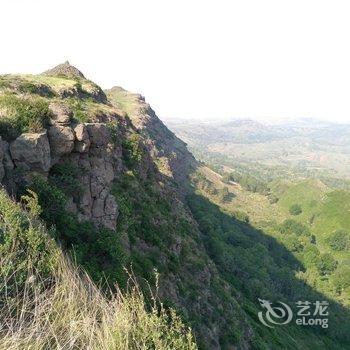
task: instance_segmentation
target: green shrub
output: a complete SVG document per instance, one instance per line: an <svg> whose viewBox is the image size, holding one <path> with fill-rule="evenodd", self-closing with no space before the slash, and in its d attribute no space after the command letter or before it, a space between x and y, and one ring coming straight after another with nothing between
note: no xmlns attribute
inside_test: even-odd
<svg viewBox="0 0 350 350"><path fill-rule="evenodd" d="M230 191L229 193L228 186L227 188L226 186L221 189L218 190L218 193L219 199L222 203L226 203L231 201L234 196Z"/></svg>
<svg viewBox="0 0 350 350"><path fill-rule="evenodd" d="M304 225L292 219L286 219L279 227L279 229L280 233L285 234L294 234L298 236L304 235L306 236L310 236L310 230Z"/></svg>
<svg viewBox="0 0 350 350"><path fill-rule="evenodd" d="M303 242L296 236L294 235L289 235L283 241L288 250L292 252L301 252L304 248Z"/></svg>
<svg viewBox="0 0 350 350"><path fill-rule="evenodd" d="M338 264L338 262L334 259L332 255L328 253L325 253L321 255L319 260L316 266L318 270L321 275L327 275L333 272L336 268Z"/></svg>
<svg viewBox="0 0 350 350"><path fill-rule="evenodd" d="M136 133L132 133L123 143L123 157L126 164L129 168L132 168L139 164L142 158L142 151L140 147L140 135Z"/></svg>
<svg viewBox="0 0 350 350"><path fill-rule="evenodd" d="M75 199L80 196L83 190L81 185L77 179L79 169L71 162L65 162L56 164L51 168L50 173L50 182L54 184L58 188L62 189L66 194L72 194Z"/></svg>
<svg viewBox="0 0 350 350"><path fill-rule="evenodd" d="M27 132L40 132L46 124L50 115L50 112L48 106L48 102L44 99L40 97L36 97L24 98L9 94L0 95L0 135L7 140L13 140L21 134Z"/></svg>
<svg viewBox="0 0 350 350"><path fill-rule="evenodd" d="M75 256L76 261L85 268L85 269L95 281L106 280L113 285L116 281L124 288L126 281L126 276L124 272L124 267L127 263L125 254L124 254L119 235L116 235L114 231L104 228L98 228L89 222L79 221L76 215L70 213L65 209L67 198L63 191L42 177L34 177L28 188L37 194L39 203L42 209L41 218L47 223L49 227L53 227L52 233L59 243Z"/></svg>
<svg viewBox="0 0 350 350"><path fill-rule="evenodd" d="M306 267L315 267L318 262L320 253L317 247L313 244L310 244L306 246L303 253L303 261Z"/></svg>
<svg viewBox="0 0 350 350"><path fill-rule="evenodd" d="M343 251L348 249L350 245L350 237L348 233L344 231L340 230L338 230L331 234L327 241L331 248L336 251Z"/></svg>
<svg viewBox="0 0 350 350"><path fill-rule="evenodd" d="M333 283L336 288L338 292L340 292L346 288L350 287L350 266L348 265L343 265L338 267L334 274L333 279Z"/></svg>
<svg viewBox="0 0 350 350"><path fill-rule="evenodd" d="M39 271L43 277L47 277L55 268L59 253L54 241L47 237L46 231L44 225L38 220L37 216L40 212L37 197L32 193L28 193L24 199L30 212L24 211L20 204L16 203L10 199L4 190L0 190L0 197L0 285L4 282L1 278L6 280L8 287L7 293L10 293L14 287L22 286L28 274L28 270L33 269ZM4 291L0 286L0 295Z"/></svg>
<svg viewBox="0 0 350 350"><path fill-rule="evenodd" d="M249 215L247 213L240 211L239 212L238 210L233 213L236 219L240 221L245 223L249 223L250 219L249 221Z"/></svg>
<svg viewBox="0 0 350 350"><path fill-rule="evenodd" d="M35 176L32 180L32 182L29 187L29 189L35 192L38 196L40 205L43 209L41 216L44 221L49 225L47 226L55 225L59 222L64 220L64 215L67 198L64 193L55 186L51 184L43 178L39 176Z"/></svg>
<svg viewBox="0 0 350 350"><path fill-rule="evenodd" d="M294 204L290 206L289 211L290 214L295 216L300 214L302 213L302 209L300 205L298 204Z"/></svg>
<svg viewBox="0 0 350 350"><path fill-rule="evenodd" d="M88 122L88 117L84 103L80 98L74 97L69 97L71 98L66 98L65 100L73 111L73 119L81 123Z"/></svg>

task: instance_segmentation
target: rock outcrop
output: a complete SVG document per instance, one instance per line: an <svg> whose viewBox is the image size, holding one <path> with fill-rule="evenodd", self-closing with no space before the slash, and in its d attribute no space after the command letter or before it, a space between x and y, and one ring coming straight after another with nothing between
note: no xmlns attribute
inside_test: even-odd
<svg viewBox="0 0 350 350"><path fill-rule="evenodd" d="M71 153L74 148L74 143L75 137L72 128L68 126L58 125L55 124L48 129L48 136L50 143L51 149L51 153L53 157L60 157L66 154Z"/></svg>
<svg viewBox="0 0 350 350"><path fill-rule="evenodd" d="M44 132L38 133L25 133L21 135L14 141L10 145L10 153L13 161L16 167L21 167L27 171L39 172L40 173L45 173L49 171L51 162L50 153L50 147L47 135L46 129Z"/></svg>
<svg viewBox="0 0 350 350"><path fill-rule="evenodd" d="M102 226L115 230L118 213L118 207L115 199L111 192L112 183L120 168L120 160L121 151L112 141L110 132L106 125L101 123L83 123L73 124L69 121L70 115L69 109L61 105L49 106L55 112L47 130L37 133L24 133L9 144L1 139L0 156L0 179L2 180L7 172L9 177L11 177L10 171L15 167L21 169L26 177L34 172L46 177L50 176L51 168L57 164L73 164L76 169L77 182L81 188L81 193L68 194L67 210L77 215L80 220L89 220L98 226Z"/></svg>
<svg viewBox="0 0 350 350"><path fill-rule="evenodd" d="M194 157L188 150L185 143L177 137L174 133L170 131L158 117L142 95L129 92L120 87L114 87L106 91L109 100L118 108L121 100L123 101L124 107L127 111L128 116L131 120L133 124L142 135L146 146L150 154L157 165L159 170L166 176L174 180L186 189L187 177L198 164Z"/></svg>
<svg viewBox="0 0 350 350"><path fill-rule="evenodd" d="M87 130L87 127L83 124L78 124L74 129L75 136L76 140L75 145L75 151L80 153L84 153L88 151L91 143L90 141L89 134Z"/></svg>
<svg viewBox="0 0 350 350"><path fill-rule="evenodd" d="M75 79L85 79L85 78L82 72L72 65L67 61L63 63L58 65L57 66L42 73L43 75L54 76L64 76L68 78Z"/></svg>
<svg viewBox="0 0 350 350"><path fill-rule="evenodd" d="M52 117L50 120L50 124L55 124L68 125L70 122L73 115L72 111L68 106L63 103L54 102L49 104L49 108L52 115Z"/></svg>
<svg viewBox="0 0 350 350"><path fill-rule="evenodd" d="M59 65L42 73L42 75L70 79L78 82L70 87L59 90L59 94L61 98L72 97L77 96L82 98L86 97L90 97L99 102L105 103L107 102L107 98L105 94L101 88L97 85L86 79L82 72L72 65L67 61Z"/></svg>

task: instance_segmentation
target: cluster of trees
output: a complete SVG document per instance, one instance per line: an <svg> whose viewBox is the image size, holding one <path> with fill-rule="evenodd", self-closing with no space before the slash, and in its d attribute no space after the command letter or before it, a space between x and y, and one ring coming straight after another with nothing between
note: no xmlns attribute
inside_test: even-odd
<svg viewBox="0 0 350 350"><path fill-rule="evenodd" d="M187 198L189 206L196 220L203 235L204 243L208 253L225 279L237 290L244 295L243 302L247 299L254 303L258 297L275 300L286 300L290 303L294 300L318 300L321 296L317 296L307 283L295 278L295 271L306 271L310 268L309 273L319 275L335 284L340 288L347 288L350 279L346 274L348 268L337 269L338 263L331 254L321 254L316 245L316 240L307 226L290 219L283 222L278 228L283 246L276 240L250 225L248 220L240 219L238 215L230 214L221 210L219 206L215 205L205 198L199 195L193 194ZM333 330L342 328L345 333L346 325L339 323Z"/></svg>
<svg viewBox="0 0 350 350"><path fill-rule="evenodd" d="M289 251L294 252L303 263L306 268L310 270L309 278L314 279L322 278L323 284L333 290L337 294L345 293L350 297L350 266L346 261L340 264L332 252L321 253L316 244L316 237L312 234L307 226L293 219L287 219L279 226L278 230L281 235L281 242L286 246ZM344 251L350 248L350 237L348 233L342 230L337 230L330 235L327 242L334 252Z"/></svg>
<svg viewBox="0 0 350 350"><path fill-rule="evenodd" d="M223 176L223 182L230 183L230 182L234 182L238 183L245 189L252 192L259 193L264 195L268 195L270 193L270 189L267 183L251 175L246 173L235 172L233 173L224 173Z"/></svg>
<svg viewBox="0 0 350 350"><path fill-rule="evenodd" d="M342 230L337 230L331 234L327 241L330 247L335 251L341 251L348 250L350 246L350 237L348 233Z"/></svg>

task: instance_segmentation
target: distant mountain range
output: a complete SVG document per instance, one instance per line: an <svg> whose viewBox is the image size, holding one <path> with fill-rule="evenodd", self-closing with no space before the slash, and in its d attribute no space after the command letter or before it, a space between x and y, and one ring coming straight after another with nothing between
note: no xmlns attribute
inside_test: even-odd
<svg viewBox="0 0 350 350"><path fill-rule="evenodd" d="M167 125L194 150L199 150L214 156L225 156L236 161L248 161L259 162L266 165L273 166L304 167L302 168L323 170L335 176L348 176L350 169L350 124L341 124L312 119L304 118L292 121L288 121L275 124L268 124L249 119L238 119L230 121L207 122L195 121L168 121Z"/></svg>

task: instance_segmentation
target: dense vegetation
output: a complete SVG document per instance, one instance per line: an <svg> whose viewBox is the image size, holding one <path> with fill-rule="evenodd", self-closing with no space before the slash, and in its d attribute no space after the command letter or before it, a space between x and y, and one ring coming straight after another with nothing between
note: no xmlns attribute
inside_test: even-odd
<svg viewBox="0 0 350 350"><path fill-rule="evenodd" d="M303 344L303 348L339 348L339 345L331 344L331 338L343 341L343 348L346 348L350 340L346 330L350 324L350 320L346 310L332 301L340 291L345 294L349 280L346 274L350 270L346 267L337 268L339 263L331 253L320 253L315 237L307 225L292 219L287 219L279 225L265 226L264 231L258 229L249 224L234 212L224 211L199 194L195 194L188 197L188 203L201 230L208 253L226 280L244 295L244 308L251 309L257 308L256 301L259 298L270 300L284 300L288 303L292 303L298 300L324 300L326 296L316 291L325 292L333 287L334 293L329 293L330 308L336 310L331 321L333 325L327 332L322 333L328 337L323 339L324 345L315 345L316 340L309 335L310 345L301 333L297 337ZM276 347L289 348L302 347L289 339L288 335L280 335L276 337L272 336L269 343ZM263 339L256 338L257 348L262 349L268 346L264 335ZM259 329L260 325L254 324L256 320L252 317L254 328ZM211 193L207 193L210 198L214 198ZM299 330L289 330L290 334ZM311 283L316 289L309 288ZM197 184L202 182L197 179Z"/></svg>
<svg viewBox="0 0 350 350"><path fill-rule="evenodd" d="M3 116L0 120L0 133L5 140L12 140L19 136L21 133L28 132L37 132L43 130L44 125L46 124L50 115L47 101L40 97L36 97L21 98L15 95L10 94L0 95L0 109Z"/></svg>
<svg viewBox="0 0 350 350"><path fill-rule="evenodd" d="M0 236L0 349L46 349L50 348L81 349L138 349L143 348L168 349L197 349L190 331L186 328L173 310L164 308L154 294L151 303L146 303L143 295L133 279L129 279L129 287L125 295L118 291L107 298L93 283L88 276L82 273L67 260L47 232L45 226L36 216L41 212L35 192L30 192L23 200L29 211L25 211L20 205L13 202L2 189L0 196L1 231Z"/></svg>
<svg viewBox="0 0 350 350"><path fill-rule="evenodd" d="M57 167L48 181L39 176L35 177L28 186L29 189L37 194L39 205L43 208L40 214L41 217L51 229L50 234L67 249L71 252L77 263L83 267L89 273L93 280L97 282L105 278L111 285L117 281L123 286L126 284L125 275L123 268L126 263L125 258L119 237L112 231L105 228L96 229L90 222L80 222L76 216L66 210L66 205L67 197L62 189L70 185L74 184L74 178L69 176L68 171L61 175Z"/></svg>

